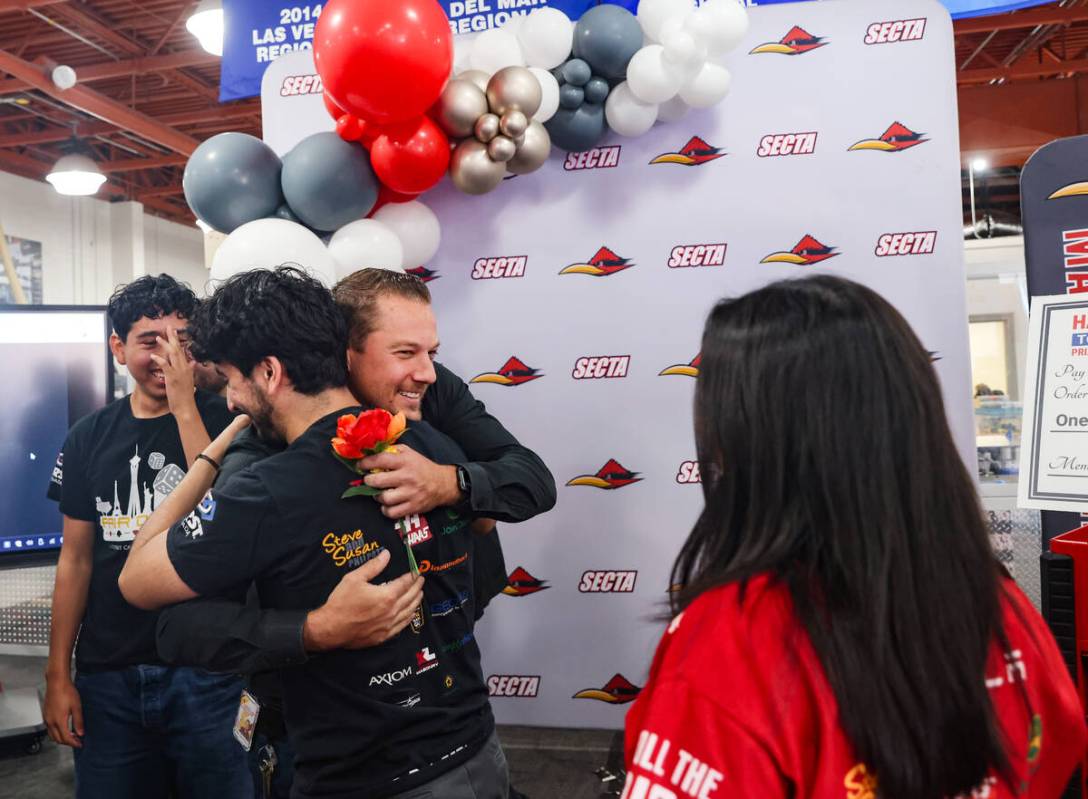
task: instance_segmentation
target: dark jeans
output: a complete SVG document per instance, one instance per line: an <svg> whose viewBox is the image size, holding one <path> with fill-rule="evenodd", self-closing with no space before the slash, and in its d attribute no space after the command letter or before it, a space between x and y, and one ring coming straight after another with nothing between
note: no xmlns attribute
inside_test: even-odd
<svg viewBox="0 0 1088 799"><path fill-rule="evenodd" d="M249 755L249 766L258 799L289 799L291 786L293 781L295 753L287 737L272 739L261 733L254 735L253 743ZM263 790L264 780L260 767L262 757L267 757L261 750L268 745L275 751L276 761L272 774L270 792L266 797Z"/></svg>
<svg viewBox="0 0 1088 799"><path fill-rule="evenodd" d="M508 799L510 791L507 762L497 735L493 732L480 751L469 760L426 784L396 795L389 799Z"/></svg>
<svg viewBox="0 0 1088 799"><path fill-rule="evenodd" d="M81 698L85 731L82 748L75 749L76 799L165 799L172 790L177 799L251 799L254 785L247 769L246 754L232 734L242 683L237 677L212 674L192 668L140 665L102 672L78 674L75 684Z"/></svg>

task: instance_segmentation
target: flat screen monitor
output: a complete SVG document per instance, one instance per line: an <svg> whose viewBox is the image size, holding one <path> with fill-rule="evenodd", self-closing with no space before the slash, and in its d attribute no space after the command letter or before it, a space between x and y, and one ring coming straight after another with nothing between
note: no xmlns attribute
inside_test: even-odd
<svg viewBox="0 0 1088 799"><path fill-rule="evenodd" d="M62 517L56 503L45 496L59 452L69 428L82 417L104 406L113 396L113 367L108 348L109 326L105 308L90 306L0 306L0 503L0 567L22 561L54 561L62 542Z"/></svg>

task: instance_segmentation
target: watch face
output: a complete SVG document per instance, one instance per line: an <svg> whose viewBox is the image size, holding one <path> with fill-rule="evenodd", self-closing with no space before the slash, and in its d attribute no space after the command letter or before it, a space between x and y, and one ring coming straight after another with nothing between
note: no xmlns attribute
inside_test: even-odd
<svg viewBox="0 0 1088 799"><path fill-rule="evenodd" d="M461 467L457 467L457 480L459 489L463 492L467 491L468 486L466 470Z"/></svg>

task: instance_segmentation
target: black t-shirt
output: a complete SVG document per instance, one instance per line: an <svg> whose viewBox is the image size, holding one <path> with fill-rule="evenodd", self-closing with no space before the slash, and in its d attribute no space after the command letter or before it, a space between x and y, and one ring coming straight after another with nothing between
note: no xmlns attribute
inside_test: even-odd
<svg viewBox="0 0 1088 799"><path fill-rule="evenodd" d="M314 656L304 664L282 670L287 728L297 752L293 797L385 797L423 784L471 757L495 728L473 632L475 615L469 519L442 507L425 515L410 517L404 522L417 561L430 563L424 590L425 622L418 633L408 629L381 646L354 651L341 650ZM351 407L323 417L285 450L231 477L203 501L199 527L177 525L168 533L167 552L180 577L201 596L230 593L256 579L262 606L277 609L310 609L321 606L345 573L389 549L392 561L377 580L388 581L409 571L406 549L393 525L372 497L339 498L356 477L334 458L330 442L341 414L359 410ZM437 462L456 462L464 458L455 444L425 423L412 423L401 441Z"/></svg>
<svg viewBox="0 0 1088 799"><path fill-rule="evenodd" d="M92 571L86 606L76 648L76 661L79 671L95 671L137 664L162 664L154 643L157 613L138 610L124 600L116 583L136 532L185 475L186 462L176 420L169 414L153 418L136 418L132 412L129 395L78 421L68 433L48 490L48 497L57 501L64 516L95 523ZM209 436L216 437L233 417L224 400L215 395L197 391L196 404Z"/></svg>

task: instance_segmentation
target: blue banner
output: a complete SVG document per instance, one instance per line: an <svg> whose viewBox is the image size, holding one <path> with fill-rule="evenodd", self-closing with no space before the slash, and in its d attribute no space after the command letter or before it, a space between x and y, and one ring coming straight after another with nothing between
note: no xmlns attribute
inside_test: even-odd
<svg viewBox="0 0 1088 799"><path fill-rule="evenodd" d="M312 48L314 26L321 12L324 2L305 2L301 0L224 0L225 29L220 92L220 102L259 95L261 78L267 65L285 52ZM623 6L634 12L639 0L439 0L450 19L451 30L456 34L469 34L501 26L513 16L527 14L535 8L548 6L560 10L576 20L590 7L606 2ZM1043 4L1052 0L941 0L955 19L1003 12ZM744 0L750 6L778 4L797 0Z"/></svg>

